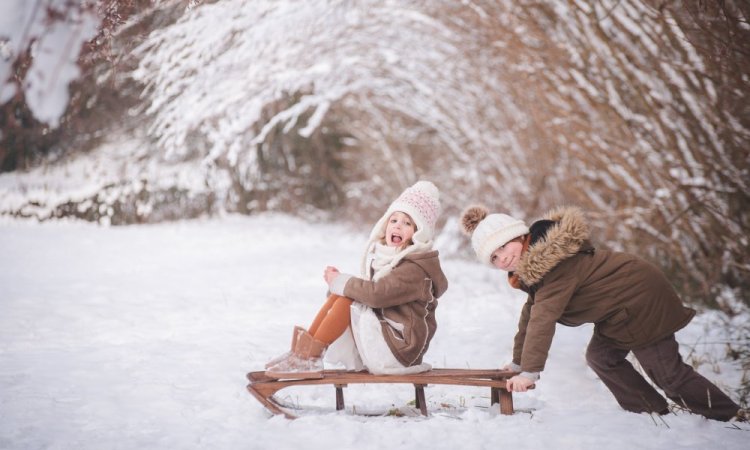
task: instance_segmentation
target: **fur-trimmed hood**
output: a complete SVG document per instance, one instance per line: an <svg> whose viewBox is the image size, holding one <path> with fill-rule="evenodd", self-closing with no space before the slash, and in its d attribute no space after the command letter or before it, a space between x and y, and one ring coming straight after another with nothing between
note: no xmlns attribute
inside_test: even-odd
<svg viewBox="0 0 750 450"><path fill-rule="evenodd" d="M560 207L547 213L543 218L556 222L547 231L545 236L536 242L531 244L526 252L522 255L515 273L526 286L532 286L538 283L548 273L561 262L579 252L584 243L589 237L589 227L582 211L575 207Z"/></svg>

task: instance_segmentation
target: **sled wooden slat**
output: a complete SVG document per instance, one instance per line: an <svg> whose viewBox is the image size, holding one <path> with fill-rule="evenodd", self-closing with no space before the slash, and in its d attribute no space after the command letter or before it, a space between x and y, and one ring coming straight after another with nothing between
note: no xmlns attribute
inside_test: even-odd
<svg viewBox="0 0 750 450"><path fill-rule="evenodd" d="M339 411L344 409L345 408L343 392L343 388L347 386L346 384L335 384L336 394L336 410Z"/></svg>
<svg viewBox="0 0 750 450"><path fill-rule="evenodd" d="M423 384L415 384L415 406L420 409L421 414L427 416L427 411L425 397L423 388L427 386Z"/></svg>
<svg viewBox="0 0 750 450"><path fill-rule="evenodd" d="M334 386L336 393L336 410L345 409L343 389L349 384L388 383L413 384L415 389L415 405L423 415L428 415L423 388L431 384L488 387L490 391L491 404L500 403L501 414L509 415L514 413L512 393L505 389L507 379L517 374L516 372L493 369L447 369L435 369L422 373L406 375L374 375L364 371L325 370L321 378L311 379L277 379L269 377L262 371L248 373L247 377L250 382L247 387L248 391L272 413L280 414L292 419L296 417L281 406L274 398L274 394L285 387L329 384Z"/></svg>

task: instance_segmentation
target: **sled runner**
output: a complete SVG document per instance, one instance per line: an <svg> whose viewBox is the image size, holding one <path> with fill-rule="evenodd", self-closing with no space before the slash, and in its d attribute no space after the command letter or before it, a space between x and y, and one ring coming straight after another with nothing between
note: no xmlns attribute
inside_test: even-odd
<svg viewBox="0 0 750 450"><path fill-rule="evenodd" d="M424 387L431 384L490 387L491 404L499 403L502 415L511 415L514 411L512 393L506 390L506 381L518 372L492 369L434 369L422 373L406 375L374 375L365 371L325 370L322 378L310 379L278 379L267 377L263 371L247 373L247 377L250 382L247 387L248 391L272 413L281 414L291 419L297 418L285 409L274 397L275 393L282 389L293 386L310 385L334 385L336 395L336 409L342 411L345 407L344 403L343 388L350 384L385 383L414 384L416 405L424 416L428 415L424 392Z"/></svg>

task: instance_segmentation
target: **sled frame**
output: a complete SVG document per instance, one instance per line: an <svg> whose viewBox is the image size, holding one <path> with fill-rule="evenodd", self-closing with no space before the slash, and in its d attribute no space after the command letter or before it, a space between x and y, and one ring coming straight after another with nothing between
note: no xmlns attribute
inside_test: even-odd
<svg viewBox="0 0 750 450"><path fill-rule="evenodd" d="M415 405L424 417L428 415L424 392L424 388L430 384L489 387L491 404L499 403L501 414L511 416L514 412L512 393L506 389L506 381L519 372L491 369L447 369L435 369L417 374L399 375L375 375L365 371L323 370L321 378L305 379L278 379L269 377L262 371L248 373L247 377L250 382L247 386L248 391L273 414L279 414L291 419L297 418L288 411L274 398L274 394L282 389L294 386L313 385L334 385L337 411L343 410L345 406L343 388L350 384L389 383L412 384L415 390Z"/></svg>

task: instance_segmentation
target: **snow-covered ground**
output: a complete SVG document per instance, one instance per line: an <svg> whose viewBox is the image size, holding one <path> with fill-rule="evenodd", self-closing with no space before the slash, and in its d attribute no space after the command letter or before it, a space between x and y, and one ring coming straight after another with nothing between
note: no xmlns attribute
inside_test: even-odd
<svg viewBox="0 0 750 450"><path fill-rule="evenodd" d="M0 449L117 449L418 448L611 449L748 448L750 425L734 426L683 413L657 418L624 412L585 364L583 353L592 329L559 327L545 372L535 391L513 396L519 413L507 417L487 408L490 399L484 389L432 386L425 389L431 417L367 417L351 414L352 408L362 411L408 410L414 393L410 386L366 385L346 388L347 413L335 413L333 388L327 387L284 390L288 402L305 406L307 413L297 421L270 416L245 389L245 372L262 369L264 361L286 349L293 324L308 325L324 296L323 268L330 263L345 271L356 271L367 230L352 230L339 225L312 224L285 216L269 215L250 218L236 217L147 226L107 227L71 222L41 224L10 221L0 222ZM444 258L444 268L451 284L438 309L439 329L425 360L437 367L495 368L508 361L522 296L506 287L502 274L468 261ZM710 315L702 315L678 335L685 353L705 361L699 371L735 395L742 369L722 357L723 346L709 343L722 338Z"/></svg>

